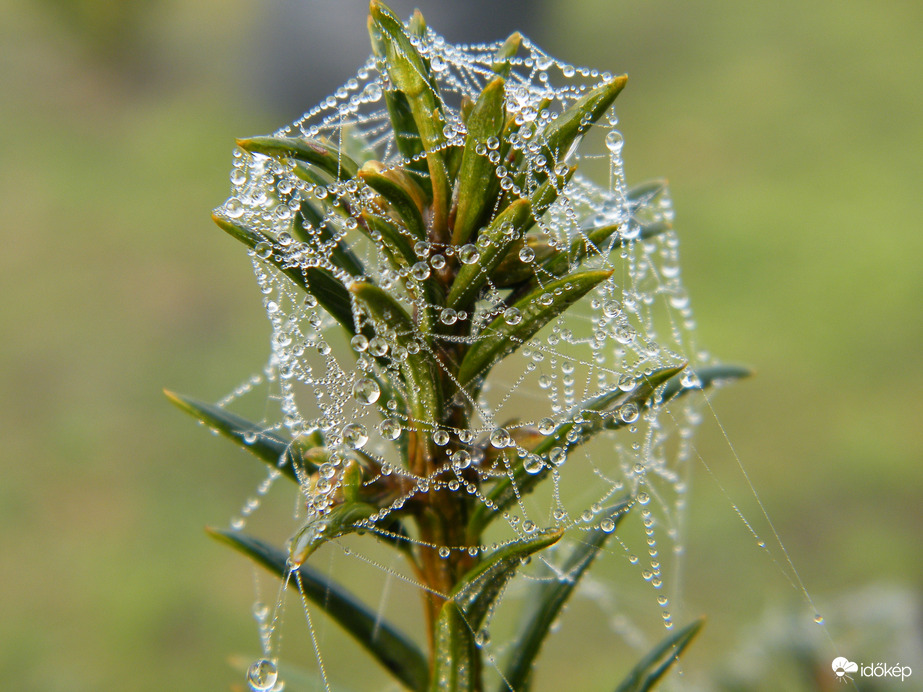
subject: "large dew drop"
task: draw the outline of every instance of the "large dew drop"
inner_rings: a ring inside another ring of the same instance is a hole
[[[253,692],[267,692],[273,689],[278,679],[278,672],[276,664],[267,659],[259,659],[250,666],[247,673],[247,681],[250,688]]]
[[[353,390],[353,398],[360,403],[366,405],[374,404],[380,397],[381,391],[378,384],[372,378],[361,378],[354,383]]]

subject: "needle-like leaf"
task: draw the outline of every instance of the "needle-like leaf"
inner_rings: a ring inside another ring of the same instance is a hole
[[[262,426],[247,420],[223,408],[166,390],[163,391],[172,403],[210,428],[215,430],[287,477],[297,483],[307,474],[313,473],[318,469],[309,456],[303,453],[304,446],[293,442]],[[320,438],[312,438],[309,443],[311,447],[321,443]]]
[[[557,542],[564,534],[564,528],[556,528],[514,541],[485,556],[482,561],[462,578],[452,594],[452,598],[457,602],[469,627],[475,631],[479,629],[486,615],[509,581],[513,577],[525,558]]]
[[[498,76],[483,89],[467,119],[468,130],[455,190],[455,216],[452,243],[459,246],[465,244],[476,228],[488,204],[492,201],[489,195],[496,178],[495,165],[488,158],[491,151],[499,148],[499,137],[504,124],[504,79]],[[496,140],[492,149],[487,148],[490,139]]]
[[[550,170],[564,160],[566,154],[575,140],[589,130],[596,121],[605,114],[627,82],[627,75],[621,75],[597,87],[579,99],[568,109],[545,127],[540,136],[544,144],[543,150]],[[544,175],[540,173],[539,180],[543,179]]]
[[[324,611],[345,630],[398,680],[412,690],[422,691],[427,688],[428,666],[425,656],[411,639],[341,586],[307,565],[301,565],[297,570],[298,578],[289,577],[288,553],[251,536],[237,532],[208,528],[210,535],[237,550],[283,579],[293,588],[301,590],[306,598]]]
[[[359,166],[337,146],[323,141],[298,138],[287,138],[259,136],[257,137],[238,139],[237,145],[246,151],[276,158],[293,158],[312,164],[335,178],[343,180],[355,178]]]
[[[370,161],[365,163],[359,171],[358,176],[383,197],[403,222],[406,229],[419,240],[426,239],[426,230],[422,215],[424,203],[422,192],[413,180],[407,174],[397,170],[387,170],[379,161]]]
[[[244,226],[213,213],[212,219],[223,230],[252,249],[262,244],[266,244],[266,254],[263,258],[271,263],[295,284],[315,297],[320,305],[344,327],[351,334],[355,334],[355,328],[350,297],[346,287],[329,271],[316,267],[301,268],[291,263],[271,245],[267,238]]]
[[[517,53],[521,45],[523,38],[519,32],[513,32],[506,40],[497,51],[492,68],[494,72],[506,78],[511,70],[511,60]]]
[[[447,306],[454,309],[464,309],[469,307],[474,301],[496,267],[503,260],[512,244],[519,238],[527,224],[531,221],[531,207],[528,200],[520,198],[495,218],[481,234],[489,241],[481,245],[478,261],[470,264],[462,264],[454,280],[446,302]]]
[[[600,513],[602,523],[607,522],[604,527],[594,529],[579,539],[556,579],[540,582],[538,587],[527,600],[527,611],[521,620],[521,625],[511,647],[501,689],[523,691],[528,689],[533,664],[553,624],[567,601],[607,540],[614,532],[621,520],[627,513],[632,503],[629,499]]]
[[[442,606],[435,628],[433,672],[428,692],[474,692],[477,688],[479,664],[473,632],[455,600],[447,600]]]
[[[678,396],[695,391],[712,387],[718,387],[726,383],[751,376],[753,371],[743,366],[728,364],[709,366],[695,370],[693,376],[685,383],[678,379],[669,382],[663,391],[663,401],[669,401]]]
[[[567,416],[565,422],[548,435],[527,436],[533,443],[522,448],[531,456],[542,458],[543,465],[537,472],[523,463],[516,466],[510,475],[498,481],[487,495],[488,502],[479,504],[473,511],[469,519],[468,536],[479,536],[490,522],[524,495],[530,493],[548,474],[553,464],[550,458],[554,449],[565,455],[570,449],[587,441],[604,429],[614,429],[629,424],[619,414],[625,406],[632,405],[639,411],[653,396],[659,387],[677,376],[685,368],[684,364],[658,370],[635,381],[631,390],[627,392],[618,387],[580,403]],[[576,425],[572,420],[579,413],[585,421],[580,424],[579,435],[573,436],[572,431]]]
[[[370,33],[374,44],[378,44],[384,57],[385,68],[396,88],[405,95],[426,155],[432,191],[433,218],[432,223],[435,237],[445,239],[448,209],[450,194],[448,172],[441,152],[447,140],[443,131],[446,122],[439,94],[435,91],[429,68],[412,41],[400,19],[379,0],[370,0]]]
[[[667,636],[644,657],[638,663],[617,688],[615,692],[647,692],[652,689],[684,651],[704,625],[704,619],[699,619],[689,625]]]
[[[349,290],[366,308],[378,325],[379,335],[386,336],[391,343],[404,349],[407,353],[400,363],[400,369],[406,384],[409,413],[417,423],[423,426],[419,431],[425,448],[429,448],[431,435],[427,432],[432,430],[441,417],[442,405],[438,382],[438,371],[432,356],[425,346],[417,341],[417,331],[412,320],[400,304],[390,294],[369,283],[354,283]]]
[[[465,387],[476,378],[483,375],[492,365],[517,349],[542,328],[597,285],[610,277],[612,271],[589,271],[572,275],[560,280],[552,282],[516,302],[513,306],[483,329],[479,338],[469,350],[459,368],[458,381]]]

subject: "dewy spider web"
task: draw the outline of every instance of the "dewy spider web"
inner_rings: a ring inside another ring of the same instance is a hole
[[[609,184],[602,188],[576,173],[541,219],[531,240],[521,243],[509,271],[531,272],[541,287],[557,279],[540,264],[550,250],[571,248],[585,256],[583,267],[614,272],[579,304],[541,330],[495,368],[489,380],[470,403],[473,411],[470,428],[437,427],[430,431],[434,445],[455,447],[450,470],[475,469],[483,479],[510,475],[508,458],[498,450],[515,450],[530,473],[551,475],[546,489],[521,494],[491,531],[492,546],[524,539],[546,525],[564,526],[573,540],[592,527],[611,532],[615,525],[601,510],[628,495],[637,499],[647,554],[638,555],[617,536],[629,560],[651,586],[667,629],[673,626],[663,561],[682,550],[686,478],[702,397],[687,396],[641,408],[628,402],[602,422],[613,429],[574,449],[558,446],[536,455],[523,445],[524,437],[570,427],[567,442],[577,442],[590,421],[580,403],[618,386],[628,393],[655,370],[688,364],[681,385],[692,390],[700,386],[695,371],[711,363],[707,354],[696,349],[692,312],[681,280],[672,206],[663,182],[628,188],[624,175],[621,138],[613,112],[595,126],[605,139],[598,154],[587,154],[574,144],[561,161],[546,161],[535,126],[549,122],[594,87],[611,79],[611,74],[562,64],[525,39],[505,84],[505,104],[520,130],[510,140],[525,162],[526,176],[517,179],[500,164],[496,142],[488,141],[483,151],[495,165],[500,187],[515,198],[533,193],[540,169],[564,175],[570,166],[596,159],[608,161]],[[280,401],[279,419],[265,421],[266,428],[297,439],[319,430],[333,453],[316,478],[301,478],[302,501],[294,529],[330,510],[338,469],[349,457],[363,453],[380,464],[381,473],[402,476],[414,492],[425,491],[435,479],[415,476],[400,465],[392,445],[408,422],[398,396],[383,387],[384,376],[409,354],[386,334],[346,338],[334,318],[283,274],[323,268],[345,284],[368,281],[395,295],[410,315],[430,308],[444,325],[470,319],[473,333],[483,338],[491,321],[502,315],[509,325],[523,318],[506,300],[507,287],[491,280],[471,314],[431,304],[418,284],[450,262],[475,263],[486,248],[482,240],[459,247],[413,240],[416,262],[397,272],[388,260],[388,247],[356,231],[359,213],[376,214],[373,191],[359,182],[297,176],[289,162],[236,149],[232,174],[232,195],[217,213],[255,230],[261,239],[250,252],[272,331],[272,354],[262,376],[253,378],[220,403],[225,406],[266,380],[271,402]],[[382,95],[390,83],[371,60],[336,93],[276,135],[327,141],[355,160],[376,159],[389,168],[415,166],[398,151]],[[464,96],[474,99],[495,74],[492,67],[499,44],[453,46],[430,30],[415,46],[430,62],[446,116],[443,131],[447,146],[464,145],[466,131],[460,111]],[[567,579],[551,553],[533,566],[531,579]],[[388,514],[402,504],[404,497],[367,518],[367,531],[387,537]],[[267,611],[262,611],[265,658],[278,656]],[[448,488],[476,495],[490,510],[490,502],[458,472]],[[342,255],[357,257],[365,271],[360,277],[343,270]],[[231,526],[239,530],[259,503],[251,499]],[[355,325],[371,324],[371,319],[353,302]],[[441,554],[479,549],[471,546],[440,546]],[[601,239],[592,231],[615,224],[619,229]],[[277,472],[258,488],[265,495]],[[470,395],[459,387],[458,403]]]

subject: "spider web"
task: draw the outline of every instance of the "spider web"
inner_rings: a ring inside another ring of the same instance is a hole
[[[542,287],[558,278],[541,269],[541,248],[583,248],[583,268],[612,270],[612,276],[497,365],[472,405],[470,428],[437,427],[430,431],[434,445],[457,448],[450,461],[457,470],[474,468],[484,481],[511,473],[498,459],[498,450],[512,450],[532,472],[550,476],[534,493],[521,493],[490,530],[482,546],[437,546],[444,557],[456,550],[485,551],[526,538],[545,526],[564,527],[572,543],[593,528],[611,532],[615,525],[603,510],[626,496],[636,498],[638,522],[611,538],[608,557],[626,563],[638,576],[667,630],[675,625],[670,603],[678,590],[678,571],[664,566],[683,552],[686,495],[693,437],[701,418],[702,396],[688,396],[643,407],[628,403],[613,413],[620,429],[601,433],[585,444],[534,454],[521,442],[530,430],[548,435],[563,425],[571,426],[568,442],[577,442],[588,420],[580,403],[619,386],[626,394],[657,369],[688,365],[681,384],[690,390],[701,386],[694,372],[712,361],[695,342],[695,323],[681,276],[671,200],[664,183],[628,187],[622,157],[623,139],[613,110],[598,123],[581,146],[574,146],[561,161],[545,161],[540,138],[531,134],[612,75],[559,62],[526,39],[505,84],[505,104],[520,128],[510,141],[526,163],[520,188],[512,171],[496,165],[500,187],[516,198],[534,193],[541,171],[562,174],[570,167],[608,169],[608,183],[600,186],[577,172],[538,223],[539,246],[523,245],[518,260]],[[329,512],[337,487],[337,469],[359,452],[376,460],[383,474],[402,475],[415,493],[444,484],[401,467],[393,442],[409,422],[399,400],[380,387],[382,376],[396,371],[409,353],[386,335],[347,337],[336,320],[277,269],[325,269],[346,285],[366,280],[392,293],[409,314],[431,307],[444,325],[470,319],[475,336],[500,315],[510,325],[522,317],[505,302],[507,288],[491,282],[471,315],[428,304],[415,287],[450,261],[475,262],[486,247],[475,242],[460,248],[413,240],[417,262],[400,272],[390,265],[385,247],[358,232],[356,215],[375,210],[372,190],[354,180],[305,182],[286,162],[236,149],[231,174],[232,194],[218,213],[256,230],[263,239],[251,252],[254,272],[271,327],[271,356],[263,371],[234,390],[220,405],[263,391],[274,413],[264,420],[265,427],[295,440],[319,430],[332,454],[315,479],[304,478],[289,537],[308,521]],[[399,151],[383,99],[389,83],[372,58],[332,96],[275,135],[328,140],[348,155],[367,147],[388,168],[414,166]],[[501,44],[452,45],[430,30],[416,47],[431,64],[446,117],[443,129],[447,147],[464,146],[466,131],[461,115],[462,97],[474,99],[494,76],[494,57]],[[642,645],[640,630],[602,582],[587,579],[581,588],[610,613],[608,625],[632,644]],[[550,550],[524,569],[502,600],[526,593],[528,582],[569,579],[561,564],[568,551]],[[257,605],[264,659],[270,663],[279,658],[281,594],[275,611]],[[421,590],[424,586],[346,540],[347,558]],[[230,526],[242,529],[280,473],[272,471]],[[477,638],[493,663],[503,654],[492,613]],[[390,513],[403,505],[403,496],[368,519],[367,530],[386,537]],[[482,490],[459,473],[446,486],[491,506]],[[363,276],[349,275],[333,257],[345,248],[361,261]],[[309,607],[303,603],[324,687],[330,688]],[[331,202],[322,218],[305,218],[303,202]],[[615,223],[620,229],[600,243],[590,239],[591,231]],[[485,152],[495,165],[501,161],[494,142],[487,141]],[[356,325],[371,324],[370,317],[353,305]],[[264,689],[280,689],[281,681],[267,672]]]

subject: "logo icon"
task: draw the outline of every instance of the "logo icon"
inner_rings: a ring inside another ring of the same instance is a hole
[[[845,682],[848,673],[854,673],[858,672],[859,668],[858,664],[850,661],[844,657],[836,657],[832,663],[832,668],[838,679]]]

